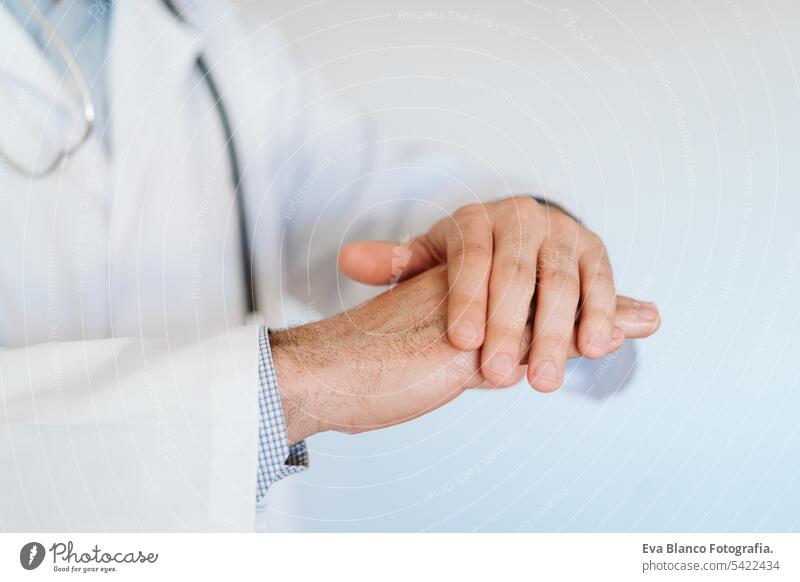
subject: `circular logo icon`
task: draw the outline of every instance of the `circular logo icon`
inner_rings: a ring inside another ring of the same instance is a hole
[[[43,545],[37,542],[29,542],[23,546],[20,552],[20,562],[23,568],[27,570],[32,570],[41,565],[45,557],[45,549]]]

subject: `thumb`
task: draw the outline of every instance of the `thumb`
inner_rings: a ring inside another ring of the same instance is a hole
[[[437,253],[432,250],[425,236],[412,239],[405,239],[399,242],[377,241],[363,241],[345,245],[339,256],[339,268],[348,277],[358,282],[374,285],[384,285],[401,281],[411,277],[434,266],[440,262]]]

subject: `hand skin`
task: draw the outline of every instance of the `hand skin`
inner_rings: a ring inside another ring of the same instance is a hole
[[[366,241],[349,245],[340,253],[340,268],[347,275],[358,282],[381,285],[408,278],[439,264],[446,264],[450,294],[447,310],[447,336],[454,347],[467,351],[481,349],[481,370],[492,386],[508,386],[516,381],[520,345],[526,329],[528,309],[533,299],[538,314],[533,323],[535,339],[529,358],[528,378],[530,383],[546,390],[556,390],[562,382],[569,341],[575,330],[575,314],[580,313],[577,344],[581,355],[591,358],[602,357],[612,349],[616,295],[612,272],[604,244],[597,235],[554,206],[541,204],[530,196],[517,196],[491,203],[468,205],[435,224],[429,231],[406,244],[376,241]]]
[[[446,266],[438,266],[410,279],[356,308],[331,318],[303,326],[270,333],[270,339],[290,444],[326,430],[356,433],[394,425],[410,420],[444,405],[467,389],[488,385],[481,370],[479,350],[466,351],[453,347],[447,338],[448,282]],[[645,338],[655,332],[660,323],[658,316],[650,318],[649,306],[622,297],[616,302],[617,310],[611,350],[617,350],[627,338]],[[530,324],[520,341],[515,377],[516,382],[524,377],[531,332]],[[574,333],[565,349],[570,358],[580,353]],[[551,391],[548,385],[540,391]]]

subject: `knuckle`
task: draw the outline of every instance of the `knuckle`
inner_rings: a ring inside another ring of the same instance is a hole
[[[528,224],[524,224],[519,228],[514,230],[509,236],[512,246],[521,253],[526,253],[535,254],[538,243],[538,237],[530,227]]]
[[[499,258],[496,262],[495,270],[502,280],[511,279],[516,281],[521,279],[528,280],[533,280],[536,272],[536,261],[528,255],[524,255],[514,256],[512,255]]]
[[[575,241],[579,237],[578,230],[580,227],[577,222],[567,215],[560,211],[551,211],[547,214],[551,230],[564,235]]]
[[[575,238],[561,237],[556,241],[554,246],[558,249],[559,254],[565,262],[569,261],[570,263],[575,260],[577,253]]]
[[[541,286],[547,288],[569,291],[577,288],[579,284],[577,273],[570,269],[561,267],[544,270],[541,276]]]
[[[613,279],[613,269],[606,250],[603,246],[600,257],[598,270],[609,277],[611,279]]]
[[[543,261],[545,265],[552,269],[556,269],[565,270],[571,267],[576,258],[576,251],[575,247],[570,240],[563,238],[551,240],[541,251]]]
[[[476,203],[472,203],[464,206],[458,209],[453,215],[457,222],[461,223],[473,221],[477,219],[481,219],[485,220],[487,213],[486,209],[483,205]]]
[[[589,229],[583,228],[580,235],[583,243],[590,247],[597,248],[601,254],[605,252],[605,245],[601,237],[597,234]]]
[[[523,229],[519,236],[519,242],[522,249],[525,249],[534,254],[538,246],[540,238],[533,230],[527,229]]]
[[[491,259],[491,250],[479,242],[475,241],[466,240],[459,243],[461,244],[455,248],[455,258],[460,262],[474,263],[487,262]]]
[[[506,229],[502,236],[502,254],[511,256],[536,255],[538,238],[527,224],[514,224]]]
[[[527,218],[535,218],[541,215],[542,209],[540,204],[533,197],[522,195],[518,195],[509,198],[509,205],[513,210],[521,216]]]
[[[539,203],[532,199],[524,196],[515,196],[506,200],[500,208],[500,214],[507,222],[518,224],[524,229],[528,228],[532,225],[538,224],[542,211],[539,207]]]
[[[587,282],[587,291],[590,292],[598,288],[614,288],[614,279],[609,269],[600,268],[595,271]]]
[[[559,210],[554,210],[550,209],[547,213],[548,222],[553,229],[565,231],[573,231],[577,230],[578,226],[574,219],[563,212]]]

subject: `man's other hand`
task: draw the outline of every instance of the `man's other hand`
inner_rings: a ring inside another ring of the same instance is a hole
[[[614,344],[613,333],[617,301],[614,281],[605,246],[599,237],[557,207],[540,203],[530,196],[517,196],[491,203],[468,205],[435,224],[428,232],[404,244],[390,242],[366,241],[345,246],[340,256],[340,267],[347,276],[359,282],[381,285],[404,280],[439,264],[446,264],[450,294],[447,309],[447,334],[452,346],[469,352],[481,348],[481,372],[493,386],[508,386],[516,381],[520,351],[531,303],[535,302],[534,339],[529,358],[528,379],[530,384],[541,391],[555,391],[563,381],[565,361],[569,354],[577,313],[579,317],[577,343],[579,354],[595,359],[610,352]],[[659,318],[657,308],[649,303],[640,303],[640,314],[654,322]]]

